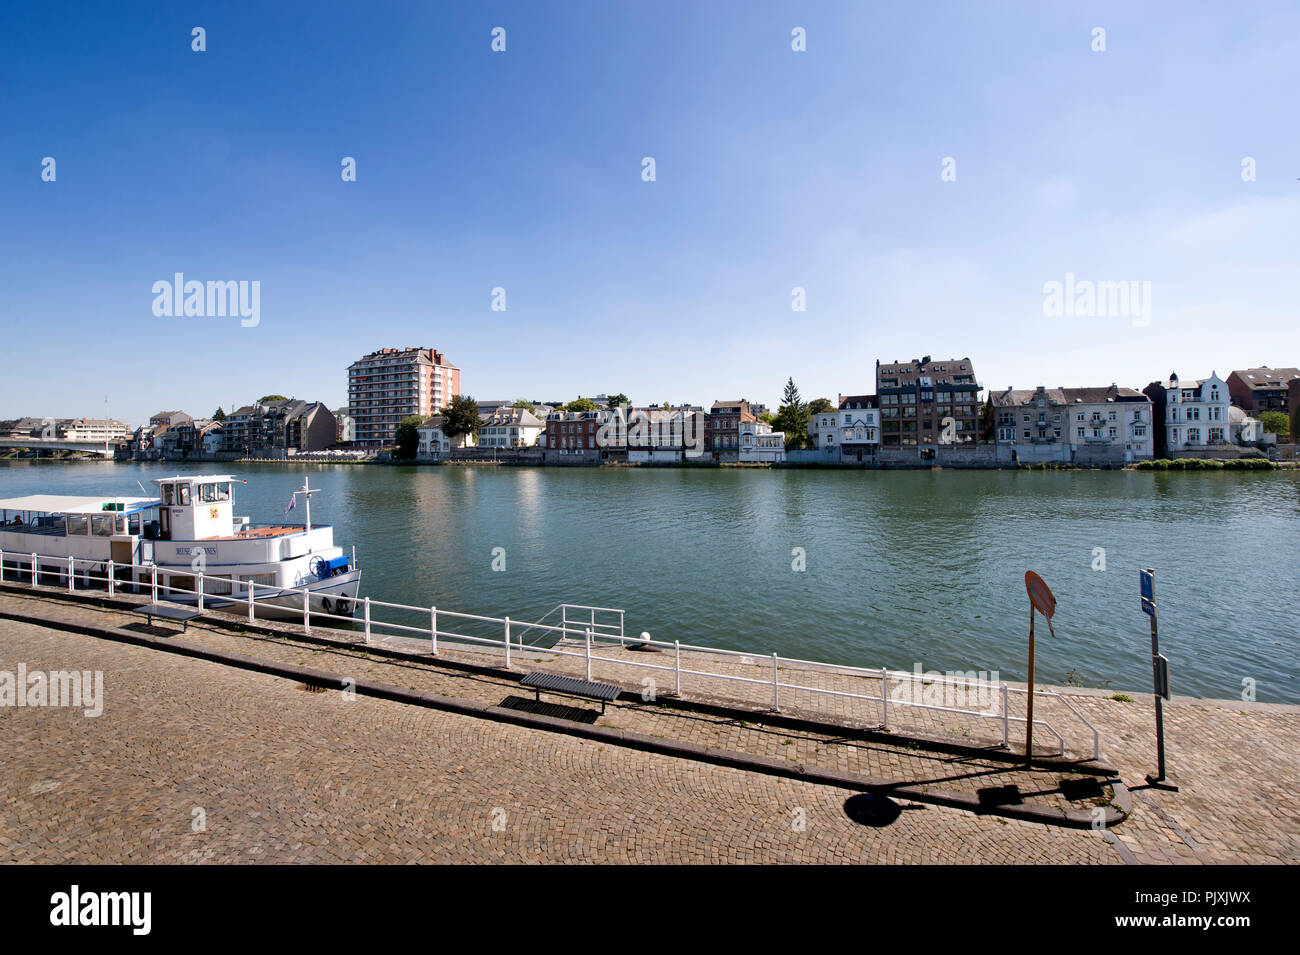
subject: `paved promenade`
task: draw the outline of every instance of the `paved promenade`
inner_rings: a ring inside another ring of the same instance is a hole
[[[62,709],[0,708],[0,755],[6,766],[0,791],[0,861],[491,861],[1200,862],[1297,862],[1297,763],[1300,759],[1300,708],[1177,700],[1168,708],[1172,764],[1184,791],[1133,793],[1133,815],[1109,833],[1063,829],[901,799],[864,820],[850,790],[664,756],[387,701],[307,691],[292,681],[87,636],[1,621],[0,668],[104,670],[106,711],[99,719]],[[1025,771],[1002,763],[670,710],[634,701],[611,706],[598,725],[942,788],[1015,784],[1030,799],[1061,804],[1045,770]],[[216,650],[494,704],[523,693],[507,679],[365,654],[364,648],[316,648],[293,639],[234,634],[204,623],[173,639]],[[1150,705],[1079,693],[1071,699],[1102,732],[1104,753],[1134,787],[1150,765]],[[0,611],[53,615],[111,627],[141,627],[130,614],[28,596],[0,593]],[[204,830],[194,831],[195,810],[201,810]],[[483,654],[452,654],[483,663]]]

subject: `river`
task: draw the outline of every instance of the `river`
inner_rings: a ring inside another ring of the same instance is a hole
[[[259,522],[284,521],[283,508],[306,472],[321,493],[313,497],[313,522],[335,524],[335,543],[354,546],[364,574],[362,594],[383,600],[529,621],[561,602],[624,608],[629,632],[649,631],[655,638],[875,667],[996,671],[1003,680],[1024,680],[1028,622],[1023,572],[1033,568],[1055,589],[1055,639],[1039,626],[1037,662],[1039,682],[1062,683],[1072,672],[1085,686],[1150,690],[1148,619],[1139,610],[1138,570],[1150,566],[1156,573],[1162,651],[1170,658],[1173,693],[1238,699],[1248,679],[1260,701],[1300,703],[1300,473],[1160,472],[872,471],[721,469],[441,467],[247,464],[230,469],[249,483],[236,486],[235,511]],[[32,493],[139,494],[138,483],[176,472],[177,464],[6,462],[0,465],[0,498]]]

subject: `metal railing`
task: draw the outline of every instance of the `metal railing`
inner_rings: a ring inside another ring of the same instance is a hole
[[[252,623],[262,607],[297,616],[300,600],[302,632],[310,635],[313,618],[340,621],[359,628],[368,645],[376,634],[425,641],[434,655],[440,653],[441,642],[502,652],[506,669],[512,667],[514,653],[581,658],[589,681],[596,663],[672,674],[673,694],[684,699],[683,678],[728,682],[771,689],[771,710],[779,712],[782,700],[803,694],[880,705],[880,727],[889,730],[893,708],[900,707],[994,721],[999,725],[1002,747],[1010,748],[1012,724],[1025,724],[1025,717],[1012,715],[1011,695],[1024,696],[1028,689],[988,681],[841,664],[657,640],[644,631],[635,639],[625,636],[623,610],[561,603],[533,622],[381,601],[369,597],[339,598],[352,613],[343,614],[312,608],[310,587],[287,588],[211,576],[198,571],[97,560],[0,551],[0,583],[21,583],[25,573],[33,586],[40,586],[40,578],[53,576],[71,592],[101,583],[113,597],[119,588],[148,592],[153,602],[176,593],[194,596],[198,611],[239,608]],[[880,683],[879,694],[782,681],[781,668],[791,671],[826,673]],[[672,665],[592,653],[603,642],[673,651]],[[1050,690],[1034,690],[1036,698],[1059,701],[1091,736],[1092,759],[1100,758],[1098,730],[1063,696]],[[733,660],[764,671],[760,677],[697,667],[710,659]],[[972,696],[985,705],[967,706],[925,701],[936,685],[960,702]],[[1065,755],[1065,738],[1046,718],[1036,718],[1033,723],[1057,739],[1058,755]],[[556,638],[548,648],[522,641],[533,630]],[[376,618],[376,608],[406,614],[411,624]],[[213,592],[204,582],[214,581],[230,592]],[[542,622],[558,611],[562,615],[558,625]],[[177,580],[193,582],[193,587],[178,586]],[[683,652],[698,655],[683,663]]]

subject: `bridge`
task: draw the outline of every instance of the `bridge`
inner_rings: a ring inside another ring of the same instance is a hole
[[[103,440],[98,442],[75,440],[45,439],[17,437],[0,437],[0,448],[19,448],[35,450],[57,450],[78,451],[105,456],[105,448]],[[111,439],[108,446],[108,456],[113,456],[116,445]]]

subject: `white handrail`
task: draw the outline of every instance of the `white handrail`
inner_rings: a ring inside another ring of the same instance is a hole
[[[361,603],[364,640],[370,644],[374,627],[427,638],[435,655],[439,650],[439,638],[503,649],[507,669],[512,665],[512,650],[525,650],[522,637],[534,628],[582,640],[580,649],[566,649],[558,643],[544,651],[547,655],[581,657],[590,680],[593,662],[674,673],[674,693],[683,696],[683,676],[772,687],[772,709],[778,711],[783,690],[881,704],[882,727],[889,728],[891,705],[1000,721],[1003,746],[1010,746],[1010,725],[1027,721],[1010,713],[1009,693],[1028,693],[1026,688],[991,682],[881,668],[874,669],[789,657],[657,640],[644,633],[636,643],[673,650],[673,665],[593,654],[593,642],[602,639],[626,643],[622,610],[560,603],[536,621],[522,626],[508,617],[495,617],[393,603],[365,598],[344,598],[354,607]],[[78,563],[86,566],[86,585],[101,578],[91,570],[102,565],[110,595],[116,592],[116,570],[129,571],[134,590],[147,585],[152,602],[158,602],[161,592],[196,595],[200,611],[205,610],[206,580],[220,581],[234,595],[243,582],[249,623],[255,620],[255,582],[170,569],[153,563],[139,564],[69,557],[66,571],[68,591],[76,592],[75,576]],[[946,706],[890,696],[890,681],[926,686],[938,684],[986,692],[1001,703],[986,709]],[[880,683],[880,695],[781,681],[781,665],[797,669],[808,667]],[[771,677],[757,677],[681,666],[683,650],[705,655],[747,658],[757,666],[765,656],[771,659]],[[311,610],[309,588],[269,588],[271,596],[302,595],[302,630],[310,635],[313,616],[356,624],[355,616]],[[502,626],[502,635],[495,638],[441,629],[441,617]],[[1099,731],[1068,699],[1055,691],[1035,689],[1035,696],[1058,700],[1091,733],[1093,758],[1100,758]],[[373,619],[371,605],[424,614],[428,623],[417,626]],[[569,627],[568,610],[619,613],[618,625],[590,619]],[[1056,737],[1061,755],[1065,752],[1065,738],[1048,720],[1035,718],[1034,723]],[[31,586],[40,587],[41,556],[32,552],[29,565]],[[563,614],[560,626],[541,622],[558,610]],[[175,578],[190,578],[196,583],[193,589],[176,586]],[[4,552],[0,549],[0,582],[4,582]]]

